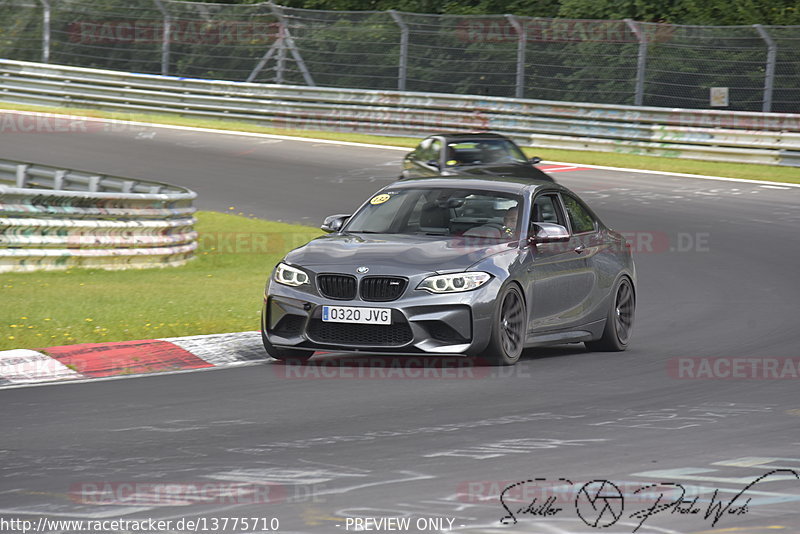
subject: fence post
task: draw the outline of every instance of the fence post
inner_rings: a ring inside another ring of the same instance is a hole
[[[49,0],[40,0],[43,6],[42,35],[42,63],[49,63],[50,57],[51,29],[51,5]]]
[[[248,76],[245,82],[254,82],[260,73],[274,54],[278,47],[283,47],[282,39],[280,36],[281,29],[279,26],[279,36],[275,43],[268,48],[267,52],[262,57]]]
[[[287,47],[298,66],[307,86],[315,86],[314,81],[306,65],[295,44],[286,22],[284,14],[279,6],[270,1],[267,4],[273,14],[278,20],[282,29],[281,49]]]
[[[23,188],[27,187],[28,177],[27,173],[29,168],[30,168],[30,164],[18,164],[16,167],[16,182],[15,184],[17,188]]]
[[[67,174],[67,170],[56,170],[54,174],[54,181],[53,190],[60,190],[64,189],[65,185],[65,178]]]
[[[286,30],[284,23],[280,21],[279,26],[279,37],[276,43],[277,49],[276,70],[274,80],[275,84],[283,84],[286,59],[285,32]]]
[[[625,22],[639,42],[637,65],[637,74],[634,99],[634,105],[639,106],[643,106],[644,87],[646,71],[647,53],[647,46],[648,46],[646,34],[642,30],[638,23],[630,19],[625,19]]]
[[[407,72],[408,46],[409,31],[407,26],[399,14],[394,10],[388,10],[388,12],[401,31],[400,51],[398,73],[398,78],[397,89],[404,92],[406,88]]]
[[[523,98],[524,94],[525,80],[524,82],[527,35],[526,31],[514,15],[506,14],[505,16],[509,22],[514,28],[518,36],[516,65],[516,89],[515,96],[518,98]]]
[[[765,70],[765,77],[762,108],[762,112],[771,112],[776,62],[777,50],[777,46],[775,42],[761,24],[755,24],[754,27],[765,42],[768,48],[767,59]]]
[[[162,44],[161,57],[161,74],[165,76],[169,74],[170,52],[171,31],[172,21],[171,16],[165,8],[160,0],[153,0],[154,4],[161,13],[163,17]]]

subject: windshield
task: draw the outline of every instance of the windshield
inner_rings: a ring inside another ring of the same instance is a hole
[[[418,188],[383,192],[375,196],[351,218],[344,230],[349,233],[368,233],[480,237],[501,240],[513,240],[519,233],[517,212],[521,204],[519,195],[482,190],[446,188]]]
[[[492,164],[505,164],[526,163],[527,159],[516,145],[505,139],[487,139],[481,140],[452,142],[447,145],[445,157],[446,167]]]

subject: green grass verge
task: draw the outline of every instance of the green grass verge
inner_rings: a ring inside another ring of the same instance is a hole
[[[778,166],[687,160],[670,158],[606,152],[592,152],[539,148],[525,148],[526,154],[540,156],[545,161],[555,161],[682,173],[794,183],[800,183],[800,168]],[[355,133],[286,129],[264,127],[245,122],[178,117],[170,114],[123,114],[92,109],[45,107],[41,106],[8,104],[0,102],[0,107],[7,109],[48,112],[96,117],[225,130],[273,134],[395,146],[414,147],[420,140],[416,138],[383,136]]]
[[[211,212],[198,212],[196,228],[200,234],[197,257],[184,266],[138,270],[118,271],[79,269],[58,272],[0,273],[0,350],[19,348],[38,348],[87,342],[104,342],[257,330],[264,287],[270,271],[286,252],[321,234],[319,229]]]

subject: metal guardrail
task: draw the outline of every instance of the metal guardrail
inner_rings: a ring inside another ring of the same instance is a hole
[[[191,258],[197,246],[193,202],[197,195],[190,190],[162,183],[108,176],[8,160],[0,160],[0,272],[66,269],[70,267],[117,269],[181,265]]]
[[[800,166],[800,114],[788,114],[586,104],[481,96],[324,88],[192,79],[4,60],[0,60],[0,102],[96,108],[128,113],[156,112],[191,117],[232,119],[281,128],[303,128],[416,136],[438,131],[489,130],[507,135],[527,146],[640,154],[703,160]]]

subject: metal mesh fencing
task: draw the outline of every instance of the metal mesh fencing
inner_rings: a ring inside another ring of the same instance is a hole
[[[275,7],[280,19],[280,31],[284,32],[285,47],[293,47],[301,61],[289,53],[291,48],[280,56],[276,53],[272,71],[268,74],[262,73],[251,81],[298,83],[306,83],[302,69],[304,65],[316,85],[332,87],[381,89],[397,89],[400,32],[389,13],[364,11],[359,12],[311,10]],[[286,37],[292,40],[286,43]]]
[[[43,54],[43,42],[45,33],[43,29],[44,17],[44,6],[36,0],[0,0],[0,56],[14,59],[36,61],[45,61]]]
[[[768,28],[769,33],[775,42],[776,50],[775,73],[772,111],[797,112],[800,108],[800,26],[779,26]]]
[[[552,20],[542,19],[533,19],[528,22],[526,57],[530,58],[526,70],[525,97],[557,100],[595,102],[615,104],[634,104],[636,86],[638,41],[636,35],[625,21]]]
[[[126,71],[214,79],[366,89],[435,92],[611,104],[693,108],[710,108],[710,88],[728,88],[728,102],[716,103],[729,110],[800,112],[800,26],[686,26],[617,20],[574,20],[496,15],[478,16],[427,15],[390,11],[323,11],[283,7],[270,2],[244,5],[157,0],[0,0],[0,57]]]
[[[165,12],[170,25],[169,53],[167,58],[162,57],[163,70],[185,77],[212,78],[237,81],[246,79],[264,53],[274,45],[278,36],[279,24],[269,4],[244,5],[165,1],[156,0]]]
[[[709,87],[729,87],[730,101],[735,102],[736,110],[760,111],[762,107],[764,87],[764,68],[766,63],[767,49],[765,42],[756,29],[750,26],[729,27],[667,26],[669,33],[662,33],[664,39],[649,46],[647,75],[645,81],[645,102],[670,107],[699,108],[709,106]]]
[[[158,72],[162,37],[158,29],[163,23],[162,15],[153,2],[134,0],[123,2],[87,2],[80,0],[51,0],[50,49],[49,63],[63,64],[102,68],[117,69],[121,67],[130,72]]]

